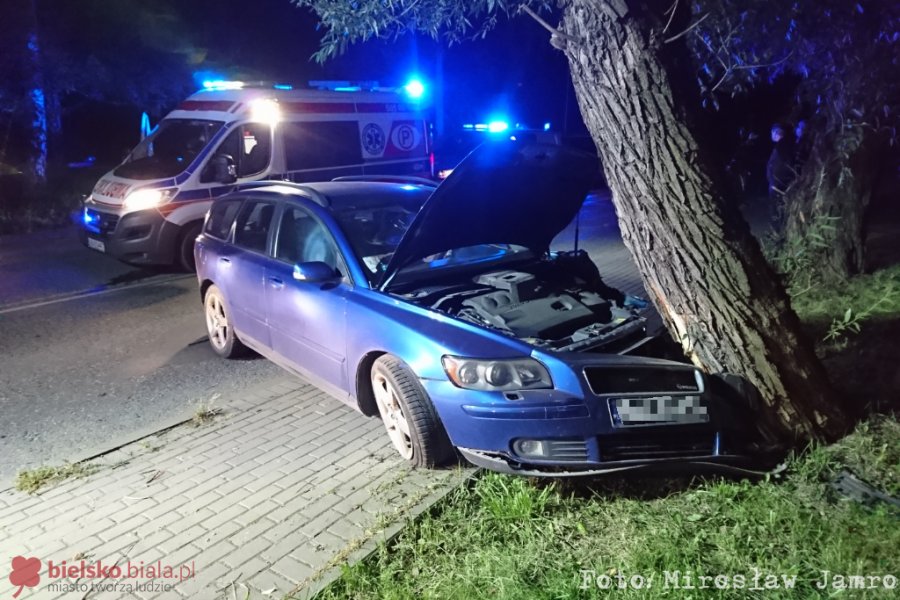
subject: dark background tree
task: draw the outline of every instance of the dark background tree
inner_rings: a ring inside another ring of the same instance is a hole
[[[834,282],[861,271],[865,265],[866,216],[874,192],[889,163],[885,159],[896,140],[900,114],[900,3],[884,0],[850,2],[839,0],[795,0],[791,2],[760,2],[752,0],[696,0],[691,8],[698,23],[686,38],[698,64],[697,74],[706,103],[717,103],[723,95],[740,94],[750,89],[768,86],[777,78],[791,78],[797,81],[790,119],[794,123],[802,119],[807,125],[804,139],[798,141],[797,177],[785,193],[787,243],[804,250],[806,264],[813,266],[821,279]]]
[[[165,1],[148,6],[135,0],[84,0],[80,2],[56,3],[39,0],[6,0],[0,27],[0,96],[4,100],[0,110],[0,127],[5,127],[6,137],[0,147],[0,162],[25,164],[28,177],[37,182],[45,181],[48,163],[60,162],[65,154],[61,134],[65,117],[89,102],[158,112],[186,95],[192,88],[190,65],[196,59],[189,29],[172,9],[173,4]],[[28,143],[16,143],[16,136],[28,138]]]
[[[777,419],[784,437],[817,438],[835,436],[848,426],[847,410],[828,385],[826,375],[804,336],[786,295],[728,195],[723,168],[703,139],[709,134],[699,115],[701,103],[694,68],[685,39],[693,27],[690,10],[680,10],[670,1],[609,0],[605,1],[572,0],[560,3],[559,28],[542,23],[553,32],[550,40],[567,58],[582,116],[599,152],[610,187],[624,239],[641,272],[645,287],[674,338],[680,341],[688,357],[709,372],[727,371],[744,376],[757,388]],[[550,14],[549,2],[461,1],[440,0],[383,2],[370,0],[348,3],[319,0],[292,0],[295,4],[313,9],[326,27],[320,58],[338,53],[353,42],[419,31],[454,41],[487,33],[502,15],[517,13],[523,6],[540,22],[533,8]]]

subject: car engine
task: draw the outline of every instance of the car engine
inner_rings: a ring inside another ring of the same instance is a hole
[[[627,350],[631,343],[644,339],[646,320],[631,310],[621,306],[623,297],[622,293],[604,285],[598,276],[581,278],[553,261],[542,261],[524,268],[494,271],[479,274],[467,282],[456,285],[420,289],[406,297],[417,303],[520,339],[538,347],[559,351],[593,351],[616,352]],[[580,260],[566,262],[579,266]],[[594,278],[593,286],[587,282]]]

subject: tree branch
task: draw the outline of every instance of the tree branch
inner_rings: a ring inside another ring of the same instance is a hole
[[[667,32],[673,21],[675,13],[677,10],[679,0],[675,0],[672,6],[669,10],[669,18],[662,32],[662,36]]]
[[[551,44],[558,49],[563,49],[566,42],[571,42],[578,43],[580,40],[559,30],[551,25],[527,5],[522,5],[519,10],[524,12],[534,19],[539,24],[544,28],[551,33]],[[556,42],[554,44],[554,38],[556,38]],[[559,43],[561,39],[563,43]]]
[[[675,35],[664,40],[664,43],[671,43],[688,34],[707,18],[710,16],[710,12],[703,15],[703,16],[681,32]]]

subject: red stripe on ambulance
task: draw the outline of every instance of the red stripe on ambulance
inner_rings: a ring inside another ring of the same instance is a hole
[[[235,104],[231,101],[209,101],[187,100],[178,105],[177,109],[187,111],[227,111]]]

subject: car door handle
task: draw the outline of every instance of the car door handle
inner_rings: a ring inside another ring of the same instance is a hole
[[[268,278],[269,281],[271,286],[275,288],[283,288],[284,286],[284,282],[281,278],[275,277],[273,276]]]
[[[219,262],[227,266],[231,266],[231,259],[226,257],[219,257]]]

